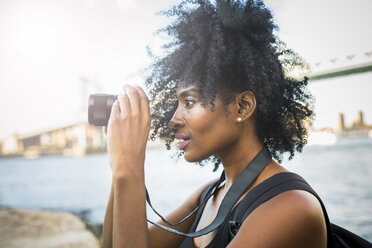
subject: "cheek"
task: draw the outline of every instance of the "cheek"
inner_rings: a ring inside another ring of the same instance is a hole
[[[189,127],[193,136],[193,138],[197,139],[201,139],[200,141],[208,142],[210,140],[214,140],[220,136],[228,133],[231,128],[231,124],[225,115],[225,112],[219,111],[212,112],[208,109],[201,109],[196,111],[192,115],[188,121]]]
[[[187,119],[188,120],[188,124],[192,132],[194,133],[204,132],[211,128],[212,124],[212,116],[210,112],[205,109],[201,108],[199,108],[192,111]]]

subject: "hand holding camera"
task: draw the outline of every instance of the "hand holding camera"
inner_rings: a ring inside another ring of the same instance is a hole
[[[110,162],[114,177],[124,177],[143,176],[143,166],[136,166],[144,163],[146,145],[150,128],[150,121],[149,101],[146,94],[141,87],[124,85],[124,93],[117,96],[113,95],[107,95],[99,94],[90,96],[89,100],[88,115],[89,123],[98,126],[103,126],[107,125],[107,145]]]

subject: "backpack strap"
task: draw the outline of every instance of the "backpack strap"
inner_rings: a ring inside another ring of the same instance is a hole
[[[335,247],[333,246],[328,246],[335,243],[331,226],[326,209],[323,203],[318,195],[302,177],[294,173],[287,172],[283,172],[275,175],[270,178],[257,186],[250,191],[247,195],[239,204],[236,208],[233,218],[234,222],[231,224],[233,228],[236,227],[232,235],[236,234],[238,230],[237,226],[240,226],[249,215],[259,206],[277,195],[284,192],[292,190],[301,190],[306,191],[312,194],[317,198],[321,205],[323,212],[327,228],[328,247]]]
[[[327,230],[327,248],[354,248],[358,247],[365,248],[372,248],[372,244],[368,241],[357,235],[349,231],[330,222],[325,206],[320,198],[317,194],[303,178],[296,174],[288,172],[284,172],[275,175],[252,189],[242,201],[237,205],[233,218],[234,221],[230,221],[230,236],[233,238],[246,218],[252,213],[252,211],[265,202],[279,194],[291,190],[302,190],[310,193],[316,197],[320,203],[322,208]]]

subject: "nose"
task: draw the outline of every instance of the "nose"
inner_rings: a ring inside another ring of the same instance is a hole
[[[182,116],[181,111],[180,112],[178,106],[174,113],[169,123],[169,126],[173,129],[178,129],[184,126],[185,122],[185,121]]]

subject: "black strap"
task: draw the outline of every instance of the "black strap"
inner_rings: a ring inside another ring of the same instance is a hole
[[[293,173],[287,172],[283,172],[285,173],[280,173],[275,175],[270,179],[273,179],[267,182],[270,184],[266,185],[262,184],[262,186],[265,186],[265,190],[261,190],[255,191],[252,190],[250,196],[246,198],[247,202],[243,202],[249,206],[248,210],[246,210],[244,215],[242,219],[244,221],[247,216],[256,208],[263,203],[269,200],[275,196],[286,191],[293,190],[301,190],[306,191],[312,194],[317,197],[319,201],[321,201],[320,197],[316,193],[304,179],[298,175]]]
[[[189,237],[198,237],[206,234],[214,230],[220,226],[224,221],[236,203],[263,170],[271,161],[271,156],[268,150],[264,147],[256,156],[246,167],[241,173],[235,181],[228,191],[221,204],[217,213],[216,217],[211,224],[204,228],[196,232],[186,233],[164,226],[148,220],[148,222],[158,227],[173,233]],[[203,201],[201,205],[196,208],[200,208],[207,201]],[[224,178],[224,171],[221,176],[221,178]],[[148,198],[149,206],[151,203]],[[164,221],[165,218],[161,217]],[[218,186],[216,186],[214,192]],[[195,212],[196,210],[192,211]]]
[[[265,202],[282,193],[291,190],[300,190],[308,192],[312,194],[317,198],[321,205],[327,229],[327,248],[372,248],[372,244],[363,238],[345,229],[330,222],[326,209],[322,201],[315,191],[311,187],[302,177],[294,173],[288,172],[282,172],[284,173],[279,173],[273,176],[261,183],[251,190],[239,204],[235,208],[232,212],[234,214],[229,218],[228,227],[229,232],[226,232],[227,238],[224,233],[223,239],[220,239],[218,245],[225,248],[231,240],[235,237],[245,219],[259,206]],[[217,242],[215,238],[210,244],[214,245]],[[222,237],[222,234],[217,233],[216,236]],[[224,232],[227,229],[223,229]]]
[[[238,205],[233,219],[239,220],[240,224],[247,218],[249,214],[253,212],[257,207],[279,194],[291,190],[301,190],[306,191],[314,195],[319,201],[321,205],[323,212],[327,228],[328,247],[334,247],[329,245],[334,243],[332,230],[328,215],[325,207],[321,199],[317,194],[305,180],[300,176],[294,173],[287,172],[283,172],[275,175],[266,182],[264,182],[256,187],[251,191],[248,194]]]

